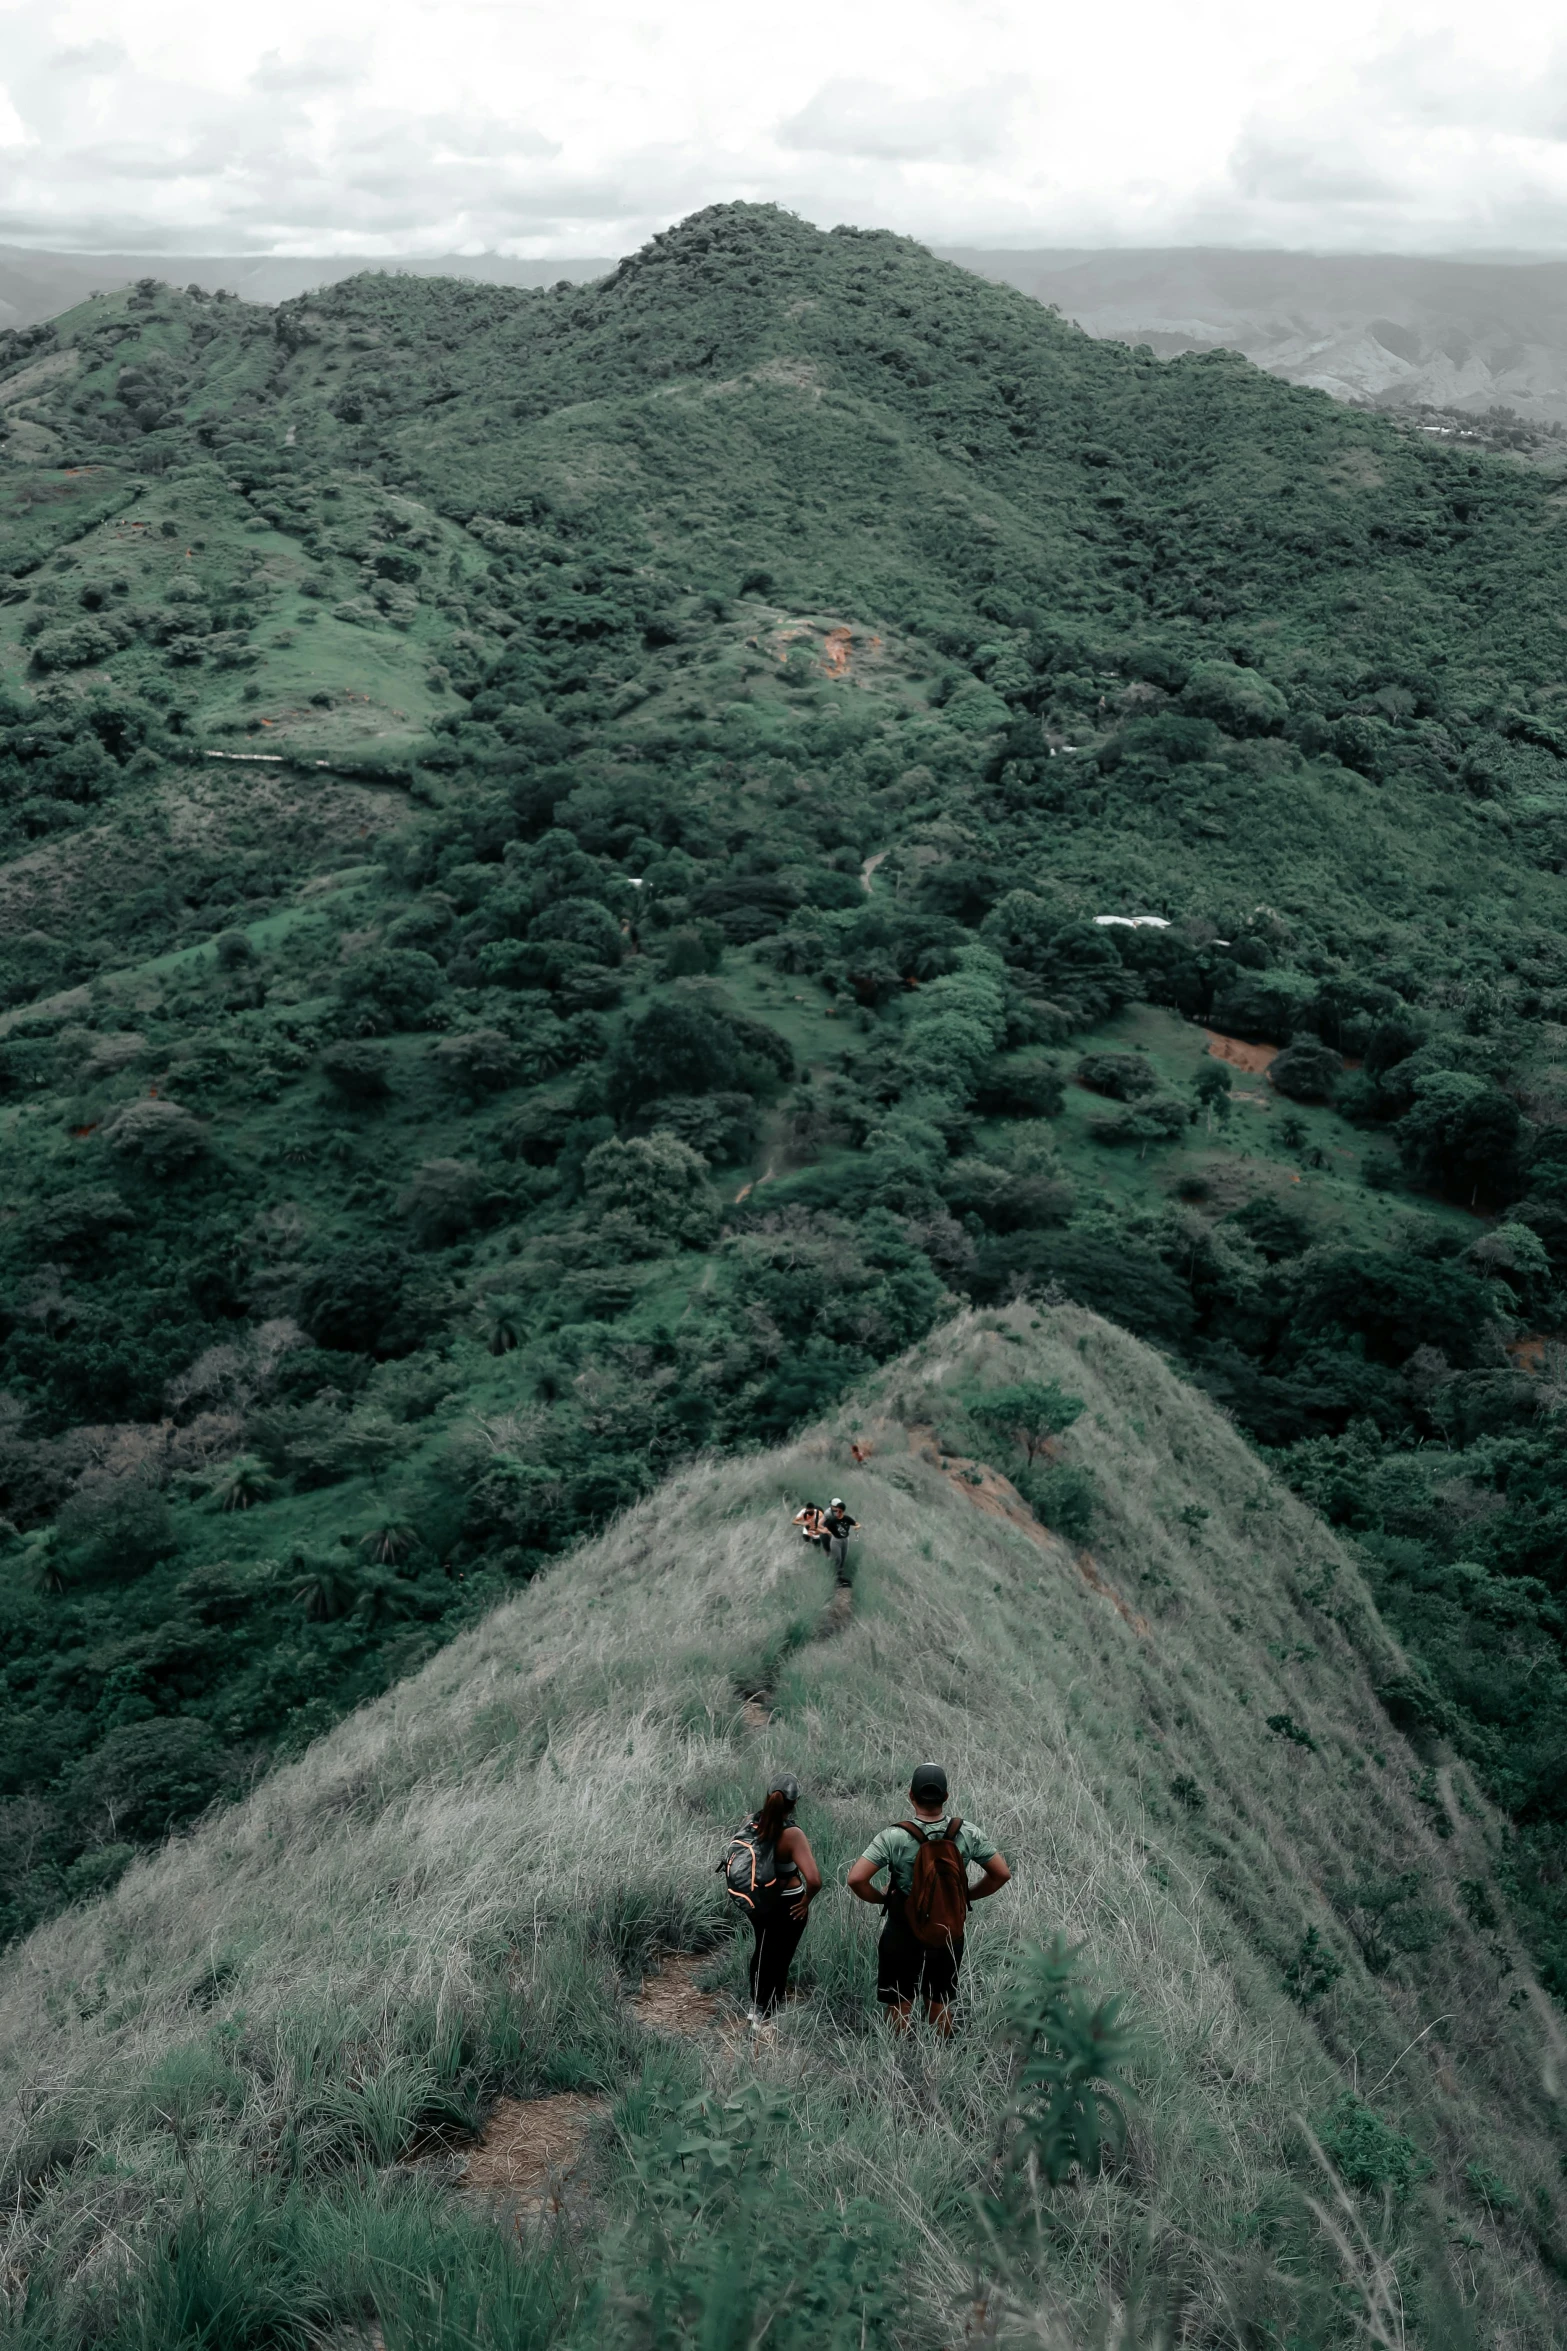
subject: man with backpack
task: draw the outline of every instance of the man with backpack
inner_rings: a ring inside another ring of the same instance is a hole
[[[923,1996],[927,2020],[942,2036],[950,2036],[968,1907],[998,1892],[1010,1879],[1010,1868],[982,1831],[947,1811],[948,1783],[943,1767],[926,1763],[915,1768],[909,1790],[912,1817],[882,1830],[848,1871],[848,1888],[861,1900],[887,1912],[878,1950],[878,1998],[901,2033],[909,2028],[916,2000]],[[879,1892],[873,1882],[885,1867],[889,1877],[887,1892]],[[967,1872],[971,1861],[984,1873],[971,1887]]]

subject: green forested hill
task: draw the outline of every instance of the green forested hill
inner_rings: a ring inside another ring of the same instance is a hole
[[[1066,1292],[1163,1346],[1358,1544],[1381,1604],[1421,1662],[1388,1699],[1438,1775],[1461,1752],[1516,1824],[1508,1866],[1549,1982],[1566,1988],[1561,1280],[1567,1261],[1567,797],[1562,494],[1523,465],[1446,450],[1213,353],[1169,363],[1103,343],[905,243],[734,205],[687,221],[595,285],[534,292],[366,276],[271,312],[147,284],[0,343],[0,683],[0,1217],[6,1902],[22,1927],[375,1691],[698,1448],[778,1439],[962,1300]],[[1097,1507],[1091,1463],[1030,1497],[1046,1522],[1081,1538]]]

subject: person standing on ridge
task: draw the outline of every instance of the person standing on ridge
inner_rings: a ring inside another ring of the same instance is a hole
[[[928,1763],[915,1768],[908,1791],[914,1817],[883,1829],[849,1870],[847,1884],[858,1899],[887,1912],[878,1947],[877,2000],[887,2009],[898,2032],[908,2031],[916,1999],[924,1997],[926,2019],[942,2036],[950,2038],[968,1906],[1000,1891],[1010,1880],[1010,1868],[982,1831],[947,1811],[948,1783],[944,1768]],[[886,1893],[878,1892],[873,1881],[885,1867],[890,1878]],[[971,1887],[967,1872],[971,1861],[984,1873]]]
[[[783,1999],[793,1959],[808,1922],[810,1904],[823,1882],[808,1839],[792,1819],[799,1795],[798,1783],[791,1775],[782,1775],[768,1792],[763,1803],[732,1838],[719,1865],[726,1877],[726,1890],[745,1912],[754,1933],[748,1972],[753,2026],[769,2021]]]
[[[834,1497],[821,1522],[821,1543],[832,1562],[839,1582],[847,1582],[846,1565],[848,1539],[859,1523],[848,1513],[842,1498]]]

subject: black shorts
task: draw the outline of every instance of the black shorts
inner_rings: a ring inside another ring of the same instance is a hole
[[[934,1945],[921,1942],[907,1924],[902,1901],[895,1897],[888,1903],[878,1948],[877,1997],[882,2004],[910,2002],[920,1999],[946,2006],[955,1998],[963,1950],[961,1938],[955,1945]]]

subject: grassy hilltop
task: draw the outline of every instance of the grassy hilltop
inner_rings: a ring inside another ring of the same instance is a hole
[[[1170,362],[1103,343],[903,242],[737,205],[683,223],[593,285],[534,291],[366,276],[271,311],[146,283],[0,342],[0,1670],[0,1909],[11,1933],[111,1884],[134,1855],[376,1695],[701,1451],[782,1441],[960,1306],[1068,1296],[1155,1343],[1345,1536],[1412,1662],[1388,1701],[1424,1753],[1432,1821],[1441,1772],[1462,1757],[1511,1824],[1500,1862],[1546,1984],[1566,1988],[1563,1335],[1567,1320],[1567,731],[1560,714],[1567,559],[1558,486],[1529,465],[1435,446],[1214,352]],[[1093,1541],[1105,1480],[1037,1470],[1029,1504],[1058,1535]]]
[[[1463,1765],[1444,1771],[1434,1812],[1421,1755],[1389,1726],[1379,1696],[1407,1672],[1346,1550],[1152,1350],[1080,1309],[1017,1307],[948,1324],[791,1447],[693,1467],[228,1813],[130,1869],[107,1900],[40,1930],[0,1974],[0,2040],[13,2197],[6,2274],[31,2280],[21,2343],[255,2344],[382,2339],[389,2345],[750,2342],[765,2319],[783,2345],[1087,2340],[1112,2297],[1133,2339],[1319,2345],[1357,2340],[1544,2345],[1561,2338],[1558,2029],[1504,1918],[1495,1872],[1505,1833]],[[949,1758],[957,1800],[1013,1857],[1015,1886],[974,1923],[968,2028],[954,2044],[891,2045],[873,2012],[872,1920],[843,1893],[842,1872],[924,1752]],[[720,1988],[742,1982],[711,1864],[731,1818],[778,1765],[800,1774],[804,1821],[831,1878],[802,1950],[802,1998],[768,2046],[725,2034],[652,2036],[627,1998],[659,1951],[707,1950]],[[1029,2185],[1007,2122],[1017,2094],[1002,2029],[1027,1951],[1064,1928],[1087,1985],[1124,1994],[1134,2036],[1128,2145],[1102,2175]],[[509,2242],[451,2192],[463,2146],[498,2094],[599,2096],[565,2236]],[[997,1434],[1030,1382],[1082,1408],[1053,1448],[1058,1473],[1091,1467],[1107,1496],[1091,1553],[1046,1533],[998,1470]],[[864,1522],[850,1616],[831,1609],[828,1570],[786,1525],[794,1498],[831,1480]]]

